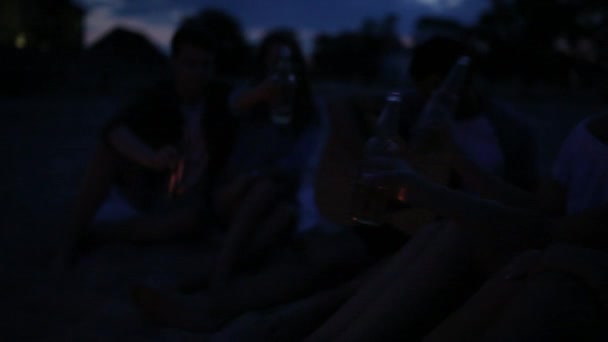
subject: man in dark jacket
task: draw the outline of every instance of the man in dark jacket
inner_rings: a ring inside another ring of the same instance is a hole
[[[173,36],[171,49],[172,79],[161,83],[141,93],[105,126],[102,133],[102,141],[97,148],[87,171],[71,222],[71,249],[108,241],[151,241],[190,236],[201,231],[201,219],[204,213],[211,214],[209,205],[214,181],[222,170],[230,154],[234,139],[235,125],[228,106],[229,86],[213,80],[212,73],[215,41],[205,32],[182,26]]]

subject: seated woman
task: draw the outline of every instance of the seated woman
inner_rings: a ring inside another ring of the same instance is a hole
[[[318,146],[320,126],[320,108],[314,100],[305,62],[297,41],[291,31],[277,30],[268,34],[261,42],[255,62],[252,86],[233,95],[231,105],[239,120],[236,147],[224,175],[225,182],[215,197],[215,206],[227,228],[226,235],[211,282],[216,287],[226,283],[239,264],[254,263],[279,243],[283,242],[294,232],[299,220],[297,195],[301,185],[314,166],[314,153]],[[282,63],[288,65],[292,84],[282,84],[275,78],[275,69]],[[276,121],[279,109],[283,111],[281,121]],[[289,98],[284,99],[286,92]]]
[[[608,115],[587,119],[574,129],[566,141],[556,162],[553,174],[537,194],[529,193],[511,186],[481,169],[456,148],[450,151],[452,167],[475,189],[478,196],[452,190],[434,183],[415,173],[404,160],[378,159],[370,161],[368,183],[397,189],[405,185],[412,205],[433,209],[437,214],[450,219],[445,227],[428,226],[414,237],[387,266],[382,274],[367,283],[320,328],[309,337],[310,341],[365,341],[373,339],[388,339],[406,336],[413,339],[422,337],[447,314],[458,307],[477,287],[482,279],[493,273],[514,256],[531,247],[543,246],[550,241],[563,241],[590,247],[605,248],[608,242],[605,226],[608,221],[608,185],[607,172]],[[447,140],[445,148],[458,147],[454,140]],[[451,137],[451,131],[445,130],[443,136]]]
[[[261,43],[257,53],[255,73],[251,86],[234,94],[231,103],[240,124],[235,150],[224,175],[225,180],[215,197],[215,207],[226,226],[226,238],[220,251],[215,270],[210,276],[204,274],[198,279],[193,279],[183,286],[192,292],[209,284],[216,290],[220,284],[226,285],[231,275],[241,268],[259,265],[264,257],[272,254],[276,246],[287,241],[295,232],[303,241],[307,238],[300,233],[310,232],[322,222],[314,202],[313,182],[324,137],[325,122],[323,106],[314,99],[306,70],[306,65],[293,32],[286,30],[277,30],[269,33]],[[285,48],[288,52],[288,62],[295,80],[292,103],[293,111],[289,120],[273,121],[273,112],[282,92],[287,92],[276,78],[275,71],[278,62],[285,64]]]

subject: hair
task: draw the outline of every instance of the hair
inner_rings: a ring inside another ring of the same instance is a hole
[[[258,83],[267,77],[270,70],[267,70],[266,62],[266,58],[272,46],[279,45],[284,45],[290,48],[292,55],[292,60],[297,83],[296,88],[294,117],[291,124],[296,131],[300,131],[309,124],[314,121],[319,119],[312,95],[312,89],[308,74],[308,67],[297,38],[295,34],[292,30],[282,28],[271,31],[264,37],[259,45],[255,54],[252,73],[254,83]]]
[[[433,75],[437,75],[442,79],[447,75],[449,71],[461,55],[471,55],[472,51],[464,44],[456,40],[441,36],[435,36],[418,45],[413,49],[412,58],[409,67],[409,73],[412,79],[416,82],[421,82]]]
[[[205,29],[197,27],[186,20],[177,30],[173,36],[171,42],[171,56],[173,57],[177,56],[184,45],[192,45],[212,53],[215,53],[217,47],[217,43],[215,37]]]

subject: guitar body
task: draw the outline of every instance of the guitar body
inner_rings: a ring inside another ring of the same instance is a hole
[[[353,184],[357,177],[357,166],[363,158],[366,139],[363,135],[353,113],[353,107],[345,103],[335,103],[330,105],[328,110],[330,129],[329,135],[324,146],[317,174],[315,189],[316,203],[321,214],[328,220],[336,224],[347,226],[353,225],[351,207]],[[416,155],[403,144],[403,156],[419,173],[441,184],[447,184],[449,179],[449,170],[439,157]],[[418,228],[435,220],[435,214],[428,210],[420,208],[408,208],[387,215],[386,222],[406,234],[413,234]],[[379,109],[367,108],[367,110],[374,110],[379,113]]]

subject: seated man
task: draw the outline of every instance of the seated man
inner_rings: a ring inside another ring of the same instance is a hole
[[[491,95],[483,92],[474,84],[475,74],[471,71],[453,118],[455,139],[473,161],[486,170],[499,176],[514,185],[531,191],[537,186],[538,178],[536,144],[531,135],[530,128],[522,121],[522,117],[494,99]],[[443,37],[435,37],[415,47],[409,69],[409,73],[415,87],[414,91],[406,92],[403,99],[404,109],[401,122],[402,136],[407,140],[417,122],[424,105],[446,75],[451,66],[455,63],[458,57],[469,53],[463,44]]]
[[[538,184],[537,145],[522,118],[481,90],[474,83],[474,73],[470,73],[456,109],[451,118],[455,139],[462,147],[464,151],[477,165],[512,184],[527,190],[534,190]],[[344,224],[349,224],[348,202],[343,199],[350,194],[351,180],[362,151],[364,142],[372,132],[375,118],[381,111],[383,101],[375,96],[355,96],[337,104],[332,111],[332,129],[320,173],[326,175],[317,186],[318,190],[317,198],[324,215]],[[415,47],[409,67],[409,73],[415,89],[406,89],[402,94],[400,124],[400,135],[406,143],[410,143],[412,133],[418,123],[421,112],[433,92],[437,88],[459,56],[469,53],[463,44],[447,38],[435,37]],[[378,255],[386,255],[397,250],[407,238],[403,236],[403,232],[393,229],[401,218],[397,215],[388,224],[370,229],[364,226],[354,228],[364,237],[373,252]],[[444,164],[418,170],[423,174],[438,174],[441,182],[451,187],[476,192],[474,186],[452,171]],[[405,228],[401,224],[401,230],[409,236],[414,229]]]
[[[214,180],[222,169],[231,150],[234,138],[234,124],[228,108],[229,87],[212,80],[214,41],[207,33],[182,26],[176,32],[171,42],[172,80],[161,83],[144,92],[104,127],[102,139],[89,166],[82,189],[77,199],[76,208],[70,225],[72,238],[76,238],[78,247],[83,247],[85,242],[124,241],[147,241],[162,240],[195,233],[199,228],[201,214],[207,206]]]

